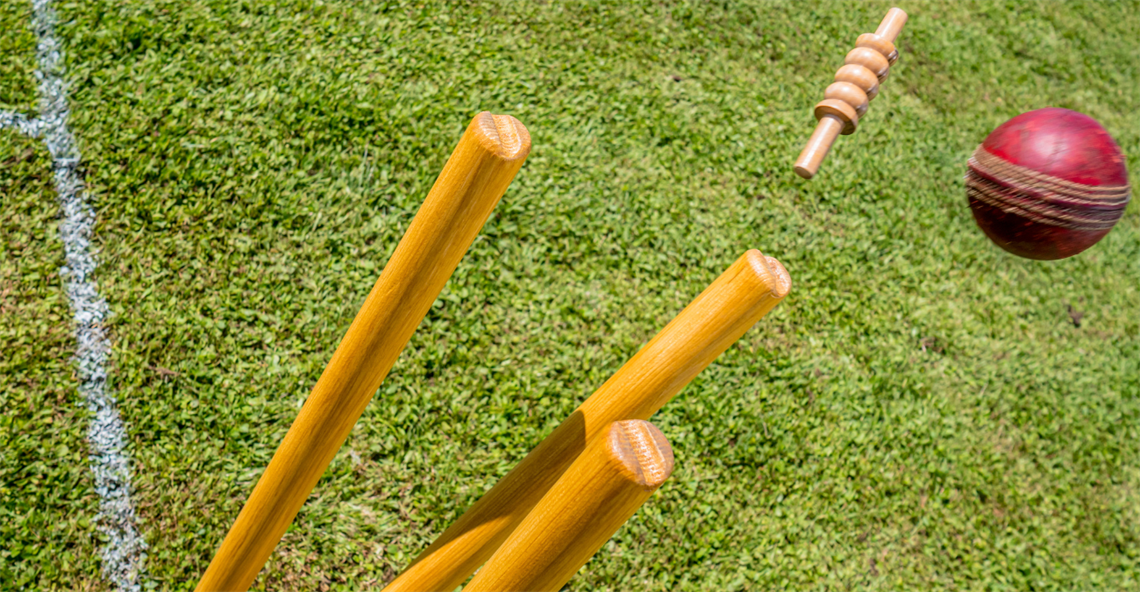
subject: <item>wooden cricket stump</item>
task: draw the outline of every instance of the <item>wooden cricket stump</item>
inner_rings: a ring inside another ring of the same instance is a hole
[[[354,426],[403,349],[523,163],[530,150],[530,133],[513,117],[482,112],[472,120],[363,305],[198,584],[197,592],[246,591]]]
[[[794,169],[799,176],[809,180],[816,174],[831,146],[840,134],[847,135],[854,133],[860,119],[865,113],[869,103],[879,92],[879,86],[888,75],[890,66],[894,64],[899,55],[894,42],[907,20],[907,14],[899,8],[891,8],[875,32],[861,35],[856,39],[856,48],[847,54],[844,66],[837,71],[834,81],[825,91],[825,99],[816,105],[814,113],[818,122],[814,132],[796,162]]]
[[[592,439],[616,421],[649,418],[786,296],[792,286],[790,276],[779,262],[752,249],[740,257],[531,452],[428,547],[385,590],[389,592],[453,591],[495,552],[562,475]]]
[[[672,473],[674,461],[672,450],[662,433],[646,420],[629,420],[611,423],[607,429],[594,438],[464,589],[464,592],[557,592],[637,510]]]

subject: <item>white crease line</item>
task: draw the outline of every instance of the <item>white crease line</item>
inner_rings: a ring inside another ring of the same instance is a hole
[[[34,138],[40,136],[40,128],[41,122],[37,119],[28,119],[23,115],[19,113],[5,110],[0,110],[0,129],[13,129],[26,136]]]
[[[108,540],[101,551],[103,575],[120,591],[141,592],[147,545],[136,529],[136,515],[131,500],[131,475],[127,447],[128,436],[109,386],[106,365],[112,347],[104,325],[110,313],[106,302],[98,293],[93,274],[97,266],[91,241],[95,216],[79,173],[80,153],[68,124],[69,114],[67,90],[60,46],[53,33],[57,18],[50,0],[33,0],[32,28],[37,38],[36,54],[38,65],[35,75],[39,83],[39,119],[30,120],[11,113],[12,128],[32,131],[42,137],[51,156],[54,179],[63,216],[59,227],[67,262],[60,270],[73,311],[77,346],[78,389],[92,416],[88,431],[90,464],[100,502],[97,524]]]

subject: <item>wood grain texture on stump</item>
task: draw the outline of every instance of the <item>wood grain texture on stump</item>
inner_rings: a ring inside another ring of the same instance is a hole
[[[530,133],[513,117],[482,112],[472,120],[299,413],[195,589],[199,592],[247,590],[346,438],[523,163],[530,150]]]
[[[388,591],[452,591],[488,560],[592,439],[613,422],[630,419],[646,420],[781,301],[791,289],[791,276],[777,260],[750,249],[726,270],[490,490],[447,529],[384,590]]]
[[[614,534],[672,473],[674,461],[672,449],[662,433],[649,422],[641,420],[613,422],[586,447],[465,588],[464,592],[557,592]]]

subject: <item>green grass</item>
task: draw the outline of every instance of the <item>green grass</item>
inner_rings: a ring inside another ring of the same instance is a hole
[[[1140,587],[1140,218],[1134,205],[1102,243],[1078,257],[1050,264],[1017,259],[991,245],[973,223],[963,195],[964,161],[989,130],[1022,111],[1048,106],[1073,108],[1101,120],[1124,149],[1134,180],[1140,173],[1140,3],[923,2],[911,4],[899,60],[855,135],[841,138],[817,179],[804,183],[790,166],[814,124],[809,112],[857,35],[874,29],[887,3],[619,3],[126,2],[86,0],[60,5],[75,128],[99,214],[100,289],[114,311],[112,382],[130,432],[141,529],[149,544],[148,574],[160,589],[191,590],[472,115],[481,110],[515,114],[533,134],[531,156],[257,581],[258,589],[361,590],[387,581],[741,253],[754,247],[781,260],[793,276],[793,294],[652,419],[673,443],[679,467],[669,481],[569,584],[573,590],[1120,590]],[[6,406],[20,410],[4,427],[3,510],[51,518],[54,531],[19,522],[0,533],[39,550],[69,545],[82,552],[63,564],[51,553],[0,557],[36,589],[100,588],[90,496],[65,331],[48,342],[19,337],[34,314],[3,308],[3,348],[35,361],[4,371]],[[4,171],[5,237],[39,233],[32,257],[7,245],[0,263],[22,306],[69,318],[56,274],[60,258],[41,152],[36,173]],[[29,79],[5,72],[0,100],[29,102]],[[39,485],[25,484],[12,457],[38,463]],[[66,503],[39,492],[49,484],[68,491]],[[48,403],[62,419],[46,425]]]
[[[0,109],[29,110],[36,104],[35,86],[36,82],[32,75],[35,65],[35,38],[29,26],[31,19],[32,7],[30,2],[6,2],[0,4],[0,56],[4,57],[0,61]]]

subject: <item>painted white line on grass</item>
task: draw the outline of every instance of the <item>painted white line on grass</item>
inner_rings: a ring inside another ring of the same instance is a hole
[[[37,39],[36,53],[38,68],[35,74],[39,84],[39,119],[28,120],[13,114],[14,127],[32,130],[41,136],[51,156],[54,180],[63,216],[59,227],[67,261],[61,271],[74,315],[79,390],[92,416],[88,431],[90,463],[100,501],[98,526],[108,539],[101,552],[103,574],[119,591],[140,592],[146,556],[146,542],[137,532],[135,511],[131,501],[131,473],[126,449],[127,433],[118,413],[115,399],[108,384],[106,365],[111,345],[104,325],[109,313],[107,303],[99,294],[92,276],[97,266],[91,241],[95,216],[78,171],[80,153],[68,125],[69,107],[60,46],[55,36],[56,14],[49,0],[33,0],[32,27]]]
[[[5,110],[0,110],[0,129],[13,129],[26,136],[34,138],[39,136],[40,132],[40,121],[37,119],[28,119],[23,115],[19,113]]]

